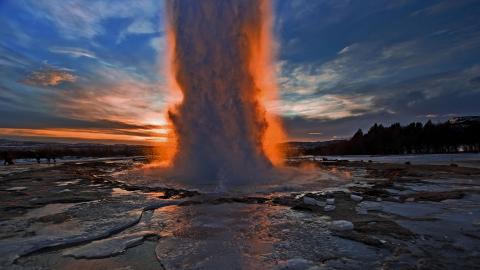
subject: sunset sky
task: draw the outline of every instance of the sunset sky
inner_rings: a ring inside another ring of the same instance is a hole
[[[395,122],[407,123],[414,121],[443,121],[453,116],[480,115],[480,0],[274,0],[275,19],[274,28],[278,43],[276,68],[281,101],[268,109],[282,116],[290,138],[294,140],[325,140],[348,137],[359,128],[368,128],[375,122],[388,125]],[[0,0],[0,137],[35,140],[87,141],[143,143],[161,141],[166,132],[164,115],[165,105],[170,102],[164,72],[166,48],[163,3],[157,0]]]

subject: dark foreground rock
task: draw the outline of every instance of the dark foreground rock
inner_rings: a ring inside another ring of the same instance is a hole
[[[312,174],[320,172],[321,177],[302,182],[293,180],[278,187],[251,192],[215,193],[202,193],[194,190],[169,188],[153,185],[141,185],[120,181],[118,175],[141,165],[130,160],[118,160],[114,162],[96,162],[32,167],[27,170],[17,169],[9,173],[2,173],[0,184],[0,269],[290,269],[478,269],[480,262],[480,170],[453,166],[398,165],[361,162],[318,162],[309,165]]]

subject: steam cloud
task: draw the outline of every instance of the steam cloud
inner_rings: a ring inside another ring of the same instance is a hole
[[[268,65],[264,50],[269,46],[265,30],[269,27],[270,6],[268,1],[256,0],[168,0],[167,5],[167,14],[169,22],[170,45],[172,50],[171,61],[171,74],[183,95],[183,101],[169,110],[169,118],[174,127],[177,146],[177,151],[173,158],[172,169],[184,180],[205,183],[241,184],[264,179],[273,166],[274,157],[267,149],[268,140],[277,141],[268,137],[269,129],[277,125],[267,113],[263,104],[263,98],[269,90],[261,80],[262,72],[258,69],[265,69]],[[280,128],[276,127],[278,133],[284,134]]]

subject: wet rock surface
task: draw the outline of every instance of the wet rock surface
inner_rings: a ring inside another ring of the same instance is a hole
[[[477,269],[480,262],[480,170],[458,166],[442,166],[319,161],[307,163],[309,170],[321,172],[299,183],[293,179],[291,184],[250,192],[215,193],[153,185],[144,185],[128,181],[128,171],[143,165],[128,159],[74,163],[16,169],[8,173],[3,170],[0,179],[0,269],[308,269]],[[306,165],[293,162],[292,166]]]

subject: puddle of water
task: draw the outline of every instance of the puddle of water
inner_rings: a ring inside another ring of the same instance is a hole
[[[158,198],[163,197],[165,196],[165,192],[150,192],[146,193],[147,197],[152,198]]]
[[[113,197],[124,196],[132,195],[135,192],[130,191],[120,188],[112,188],[112,190],[111,194]]]

